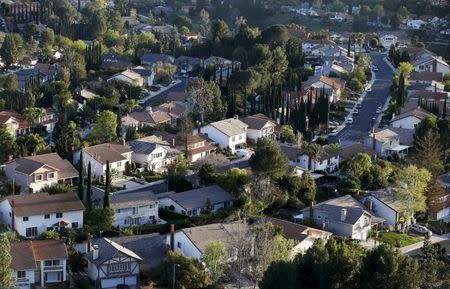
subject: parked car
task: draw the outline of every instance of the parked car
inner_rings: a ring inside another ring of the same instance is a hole
[[[372,91],[371,87],[370,87],[366,89],[366,92],[371,92]]]
[[[357,109],[361,109],[362,108],[362,104],[361,103],[357,103],[356,106]]]
[[[424,226],[417,224],[413,224],[410,226],[410,230],[417,233],[424,234],[424,235],[427,234],[431,236],[432,234],[432,233],[429,229]]]
[[[374,72],[378,72],[378,67],[374,65],[372,68],[372,69]]]
[[[355,109],[352,114],[354,115],[358,115],[359,113],[358,109]]]
[[[329,132],[330,137],[331,136],[335,136],[339,133],[338,132],[337,128],[335,128],[333,129]]]
[[[346,124],[350,125],[353,124],[353,118],[349,118],[346,120]]]
[[[249,157],[255,153],[251,150],[247,149],[237,149],[236,151],[236,155],[240,158],[245,158]]]
[[[382,110],[381,106],[379,106],[376,111],[376,114],[380,114],[382,111]]]

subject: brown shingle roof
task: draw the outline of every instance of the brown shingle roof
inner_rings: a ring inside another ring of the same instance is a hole
[[[414,71],[416,72],[412,72],[410,76],[410,81],[426,81],[430,82],[434,80],[434,81],[441,82],[443,81],[443,73],[439,72],[430,72],[426,71],[422,72],[418,72]]]
[[[102,164],[106,164],[107,161],[114,162],[128,160],[122,155],[126,153],[132,152],[131,148],[127,145],[116,143],[104,143],[106,144],[101,144],[89,147],[83,149],[83,153],[87,153],[88,154],[97,161]]]
[[[246,123],[247,124],[249,129],[261,130],[265,125],[269,123],[270,125],[274,127],[276,126],[275,122],[268,117],[260,113],[254,115],[243,118],[242,117],[242,122]]]
[[[68,160],[63,159],[56,153],[48,153],[50,154],[45,154],[33,156],[25,157],[15,160],[19,164],[15,171],[19,171],[29,175],[42,166],[46,165],[57,170],[58,172],[58,180],[62,179],[73,178],[78,176],[78,172]]]
[[[371,157],[376,155],[376,152],[372,149],[365,145],[360,143],[354,143],[356,144],[351,144],[347,146],[340,148],[339,152],[340,160],[343,161],[348,159],[354,156],[359,153],[363,153],[367,154]]]
[[[46,193],[26,194],[22,195],[8,196],[7,199],[13,208],[15,216],[19,217],[24,216],[28,216],[39,215],[62,212],[79,211],[84,211],[84,206],[78,197],[76,193],[72,192],[64,193],[52,195]]]
[[[13,110],[7,110],[5,111],[0,111],[0,118],[5,121],[5,122],[11,117],[15,118],[19,123],[19,128],[28,128],[32,126],[23,118],[21,114]],[[4,123],[3,121],[1,122]]]
[[[14,270],[36,270],[37,266],[36,262],[41,260],[62,259],[68,259],[68,254],[66,246],[63,240],[34,240],[32,241],[16,241],[11,243],[11,250],[10,250],[12,259],[11,262],[11,268]]]
[[[268,218],[267,221],[273,224],[282,228],[283,230],[283,236],[287,239],[289,239],[301,242],[309,236],[316,237],[321,237],[325,238],[333,234],[332,233],[317,229],[284,220],[275,218]]]
[[[398,115],[393,119],[392,118],[391,123],[398,120],[408,117],[412,116],[417,118],[421,120],[423,120],[431,116],[433,116],[434,115],[424,110],[419,107],[417,107],[413,109],[405,112]]]

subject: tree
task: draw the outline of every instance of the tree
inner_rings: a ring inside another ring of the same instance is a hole
[[[98,144],[99,143],[105,143],[115,141],[117,138],[116,132],[117,122],[116,116],[113,112],[109,111],[104,111],[98,115],[96,119],[96,123],[92,131],[89,136],[89,140],[94,143]]]
[[[198,260],[184,256],[182,253],[176,252],[169,252],[167,258],[161,262],[159,267],[160,275],[160,280],[165,287],[172,286],[173,269],[175,264],[180,265],[176,269],[176,277],[175,288],[180,289],[200,289],[207,288],[213,284],[213,280],[202,264]]]
[[[211,27],[211,32],[213,41],[218,41],[222,42],[230,37],[231,33],[228,26],[225,21],[221,20],[214,20]]]
[[[293,130],[291,126],[287,125],[283,125],[282,127],[281,125],[281,137],[285,142],[292,143],[295,141],[295,135]]]
[[[271,26],[263,31],[261,35],[265,43],[266,43],[272,46],[284,45],[288,40],[289,39],[289,35],[288,30],[286,26],[281,24],[277,24]]]
[[[0,163],[4,163],[4,162],[8,161],[8,159],[16,153],[17,148],[14,137],[5,124],[0,124],[0,148],[1,146],[0,155]]]
[[[287,171],[288,167],[288,159],[276,141],[272,139],[268,138],[260,138],[257,142],[257,146],[255,150],[255,154],[252,155],[249,161],[250,166],[255,173],[268,177],[276,178],[283,175]]]
[[[399,170],[395,175],[394,187],[396,192],[396,196],[404,213],[403,217],[405,221],[411,218],[415,212],[425,212],[426,208],[426,198],[424,193],[431,178],[431,174],[428,170],[421,168],[420,169],[413,165],[410,165]]]
[[[369,155],[368,155],[364,153],[358,153],[358,154],[352,157],[347,161],[345,166],[343,170],[345,173],[352,177],[360,178],[363,174],[369,172],[372,166],[372,161]]]
[[[206,246],[204,250],[202,258],[205,265],[211,275],[213,279],[216,283],[223,277],[228,266],[227,260],[228,256],[227,250],[224,244],[220,241],[210,241]]]
[[[194,110],[200,114],[201,123],[204,124],[206,118],[206,121],[210,122],[223,119],[226,109],[224,104],[222,98],[221,92],[217,84],[211,81],[206,81],[202,79],[198,79],[193,81],[189,84],[188,91],[189,97],[192,97],[194,104]]]
[[[91,167],[91,163],[90,160],[88,164],[87,175],[86,196],[86,201],[85,203],[88,216],[91,212],[92,208],[92,198],[93,194],[92,185],[92,176]]]
[[[36,238],[39,240],[59,240],[60,238],[58,232],[54,231],[46,231],[42,233]]]
[[[200,168],[198,174],[200,185],[207,186],[212,184],[215,183],[218,173],[214,166],[208,163],[204,163]]]
[[[41,39],[40,43],[39,43],[42,48],[52,48],[55,42],[55,35],[53,29],[49,28],[46,28],[42,33]]]
[[[24,57],[25,51],[23,40],[20,34],[12,33],[7,33],[0,49],[0,55],[4,63],[6,68],[8,68],[13,64],[19,63]]]
[[[78,192],[78,196],[79,198],[83,203],[84,199],[84,183],[83,172],[84,168],[83,163],[83,150],[81,150],[80,153],[80,157],[78,171],[79,172],[78,179],[78,187],[77,185]]]
[[[433,176],[437,176],[444,170],[444,166],[442,160],[442,149],[439,142],[439,135],[431,130],[427,130],[423,136],[417,139],[415,150],[416,150],[415,157],[415,162],[417,166],[427,169]]]
[[[209,36],[210,29],[209,24],[210,26],[210,17],[208,12],[204,9],[203,8],[200,12],[200,34],[201,32],[202,36],[207,37]]]
[[[0,236],[0,277],[1,275],[0,282],[0,288],[5,289],[16,289],[15,283],[15,279],[13,276],[11,268],[11,248],[9,240],[6,236]]]
[[[421,249],[419,265],[420,269],[422,272],[425,281],[422,288],[426,289],[430,289],[447,288],[450,286],[450,270],[447,265],[445,261],[446,257],[446,250],[438,243],[431,243],[431,237],[428,233],[424,239],[424,243]]]
[[[315,143],[311,143],[306,145],[305,149],[308,155],[308,168],[310,171],[314,171],[316,169],[314,168],[313,167],[313,161],[317,161],[320,156],[322,153],[322,147],[319,145]]]
[[[105,208],[109,208],[110,205],[109,200],[109,196],[111,192],[111,177],[110,164],[108,159],[107,161],[105,173],[105,189],[104,194],[103,207]]]
[[[265,273],[261,281],[258,285],[260,289],[277,289],[281,288],[286,289],[296,289],[300,288],[297,283],[297,272],[295,267],[295,263],[287,261],[278,261],[270,264]]]
[[[35,126],[39,123],[41,118],[46,116],[47,114],[46,110],[43,108],[33,107],[29,107],[31,108],[25,108],[22,112],[22,114],[25,120],[28,121],[29,124],[34,127]]]
[[[423,283],[423,274],[416,261],[388,245],[383,244],[369,251],[363,258],[360,272],[357,277],[358,288],[376,289],[381,288],[404,289],[424,288],[418,285]]]
[[[86,223],[88,227],[90,232],[97,233],[106,231],[111,229],[114,215],[114,210],[108,207],[109,208],[100,208],[96,207],[98,208],[93,208],[90,213],[87,214]]]
[[[34,133],[27,133],[29,134],[22,135],[17,137],[16,142],[19,148],[20,155],[23,156],[35,155],[39,152],[45,149],[46,145],[46,143],[44,139],[38,134]]]

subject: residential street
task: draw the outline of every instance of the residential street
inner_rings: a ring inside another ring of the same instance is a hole
[[[181,91],[185,91],[187,87],[188,78],[186,77],[180,77],[182,78],[177,78],[182,81],[180,83],[153,97],[149,99],[143,104],[140,106],[145,107],[150,106],[154,106],[158,104],[165,99],[170,92]]]
[[[353,125],[348,125],[339,133],[337,137],[330,137],[330,142],[340,142],[341,146],[345,146],[353,143],[362,142],[364,138],[370,130],[371,126],[372,118],[377,117],[376,110],[379,105],[384,105],[390,93],[389,89],[392,82],[392,70],[384,61],[385,54],[377,53],[371,53],[372,63],[378,67],[379,71],[375,73],[375,78],[372,86],[372,90],[368,91],[362,103],[362,107],[359,111],[359,114],[353,117],[354,121]]]

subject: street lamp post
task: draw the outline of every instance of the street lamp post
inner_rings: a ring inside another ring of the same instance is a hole
[[[177,267],[181,267],[181,265],[176,263],[174,263],[173,266],[173,287],[171,288],[175,289],[176,275],[176,269]]]

